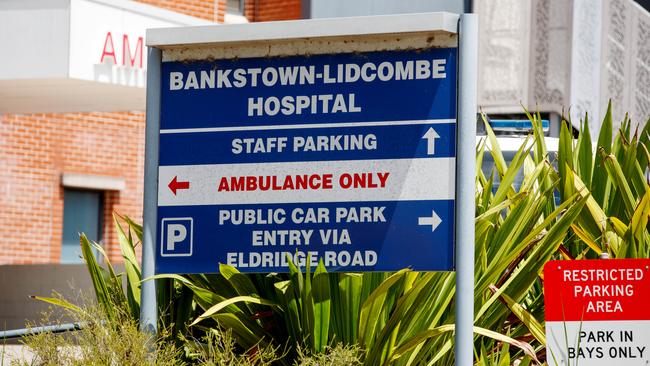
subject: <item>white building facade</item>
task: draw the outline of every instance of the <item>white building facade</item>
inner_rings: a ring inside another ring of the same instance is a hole
[[[474,10],[480,15],[479,88],[479,103],[484,112],[496,114],[519,114],[523,106],[530,110],[549,114],[551,121],[557,121],[559,115],[571,116],[573,125],[577,128],[587,112],[591,133],[596,137],[609,100],[612,100],[614,128],[618,127],[627,112],[634,125],[645,124],[650,115],[650,13],[632,0],[479,0],[474,2]]]
[[[303,0],[303,9],[307,10],[306,17],[314,18],[371,15],[431,11],[463,12],[471,10],[479,15],[480,30],[479,71],[479,104],[483,112],[503,118],[524,118],[523,106],[532,111],[540,111],[551,123],[551,135],[558,135],[561,115],[571,116],[573,125],[578,128],[582,117],[588,112],[591,133],[596,137],[610,97],[612,101],[615,127],[619,126],[627,111],[634,124],[645,123],[650,115],[650,16],[646,0],[453,0],[433,1],[363,0],[352,3],[348,0]],[[638,2],[644,2],[645,9]]]

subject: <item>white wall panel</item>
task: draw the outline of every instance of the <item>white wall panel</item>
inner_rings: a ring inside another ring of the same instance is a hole
[[[67,73],[69,34],[69,0],[2,0],[0,4],[0,49],[2,49],[0,60],[0,79],[24,79],[66,77]]]

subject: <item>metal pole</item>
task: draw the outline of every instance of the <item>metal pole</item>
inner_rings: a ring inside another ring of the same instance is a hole
[[[155,274],[155,244],[157,221],[158,170],[159,154],[159,145],[161,74],[161,63],[162,59],[161,50],[154,48],[148,48],[146,95],[146,130],[144,184],[143,222],[142,265],[142,278],[147,279]],[[140,330],[152,334],[157,334],[157,308],[156,285],[154,280],[142,282],[141,297],[140,322]]]
[[[70,323],[55,325],[40,326],[31,328],[26,328],[11,330],[0,331],[0,339],[7,339],[18,338],[33,335],[44,333],[59,333],[71,331],[80,330],[88,324],[87,322],[83,322],[79,323]]]
[[[473,11],[473,1],[471,0],[464,0],[464,12],[467,13],[472,13]]]
[[[457,144],[456,221],[456,249],[455,253],[456,271],[456,310],[455,347],[455,358],[457,366],[473,366],[473,329],[474,307],[474,259],[475,177],[476,166],[475,145],[477,114],[477,85],[478,17],[474,14],[461,14],[458,29],[459,44],[458,49],[458,105]]]

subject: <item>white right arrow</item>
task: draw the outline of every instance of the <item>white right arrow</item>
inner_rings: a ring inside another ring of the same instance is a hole
[[[431,231],[433,232],[442,222],[441,218],[432,210],[432,212],[431,216],[421,217],[418,218],[418,225],[423,226],[429,226],[429,224],[432,228]]]
[[[431,127],[427,130],[427,131],[422,138],[427,140],[427,154],[430,155],[434,155],[435,153],[435,140],[441,136]]]

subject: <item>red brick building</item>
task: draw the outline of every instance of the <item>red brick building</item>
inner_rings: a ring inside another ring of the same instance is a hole
[[[102,243],[112,260],[121,261],[112,216],[113,212],[130,216],[136,221],[141,221],[143,189],[144,141],[145,120],[144,110],[144,87],[134,91],[133,104],[109,112],[33,113],[14,112],[21,98],[10,93],[19,93],[19,86],[30,86],[29,82],[3,82],[0,74],[0,99],[5,99],[5,105],[0,101],[0,222],[0,264],[61,263],[78,261],[78,254],[69,250],[78,245],[75,238],[80,227],[96,233],[89,233]],[[133,12],[151,12],[157,18],[156,9],[163,9],[216,23],[297,19],[301,16],[300,0],[140,0],[149,7],[133,4]],[[132,34],[130,39],[115,32],[107,33],[103,49],[97,49],[90,57],[96,57],[95,80],[101,79],[104,58],[112,58],[116,64],[122,64],[112,76],[122,77],[128,72],[127,78],[145,74],[143,70],[127,70],[128,66],[135,67],[139,45]],[[0,5],[0,16],[13,17],[20,1],[11,1]],[[48,111],[48,103],[36,97],[26,103],[28,111]],[[93,95],[96,101],[120,99],[120,90],[104,97],[100,91]],[[53,100],[66,91],[58,87],[49,89],[45,96]],[[40,43],[48,42],[48,34],[40,34],[33,46],[40,47]],[[70,40],[83,30],[75,27],[71,20]],[[66,99],[74,102],[75,98],[83,98],[86,89],[80,88],[80,94]],[[57,0],[64,10],[72,5],[69,1]],[[57,101],[54,111],[67,109]],[[71,62],[75,51],[70,51],[67,62]],[[14,98],[10,103],[4,97],[5,93]],[[36,62],[48,63],[47,56]],[[7,35],[0,24],[0,34]],[[44,84],[50,77],[37,81]],[[132,1],[120,1],[127,6]],[[72,221],[86,223],[79,226]]]

